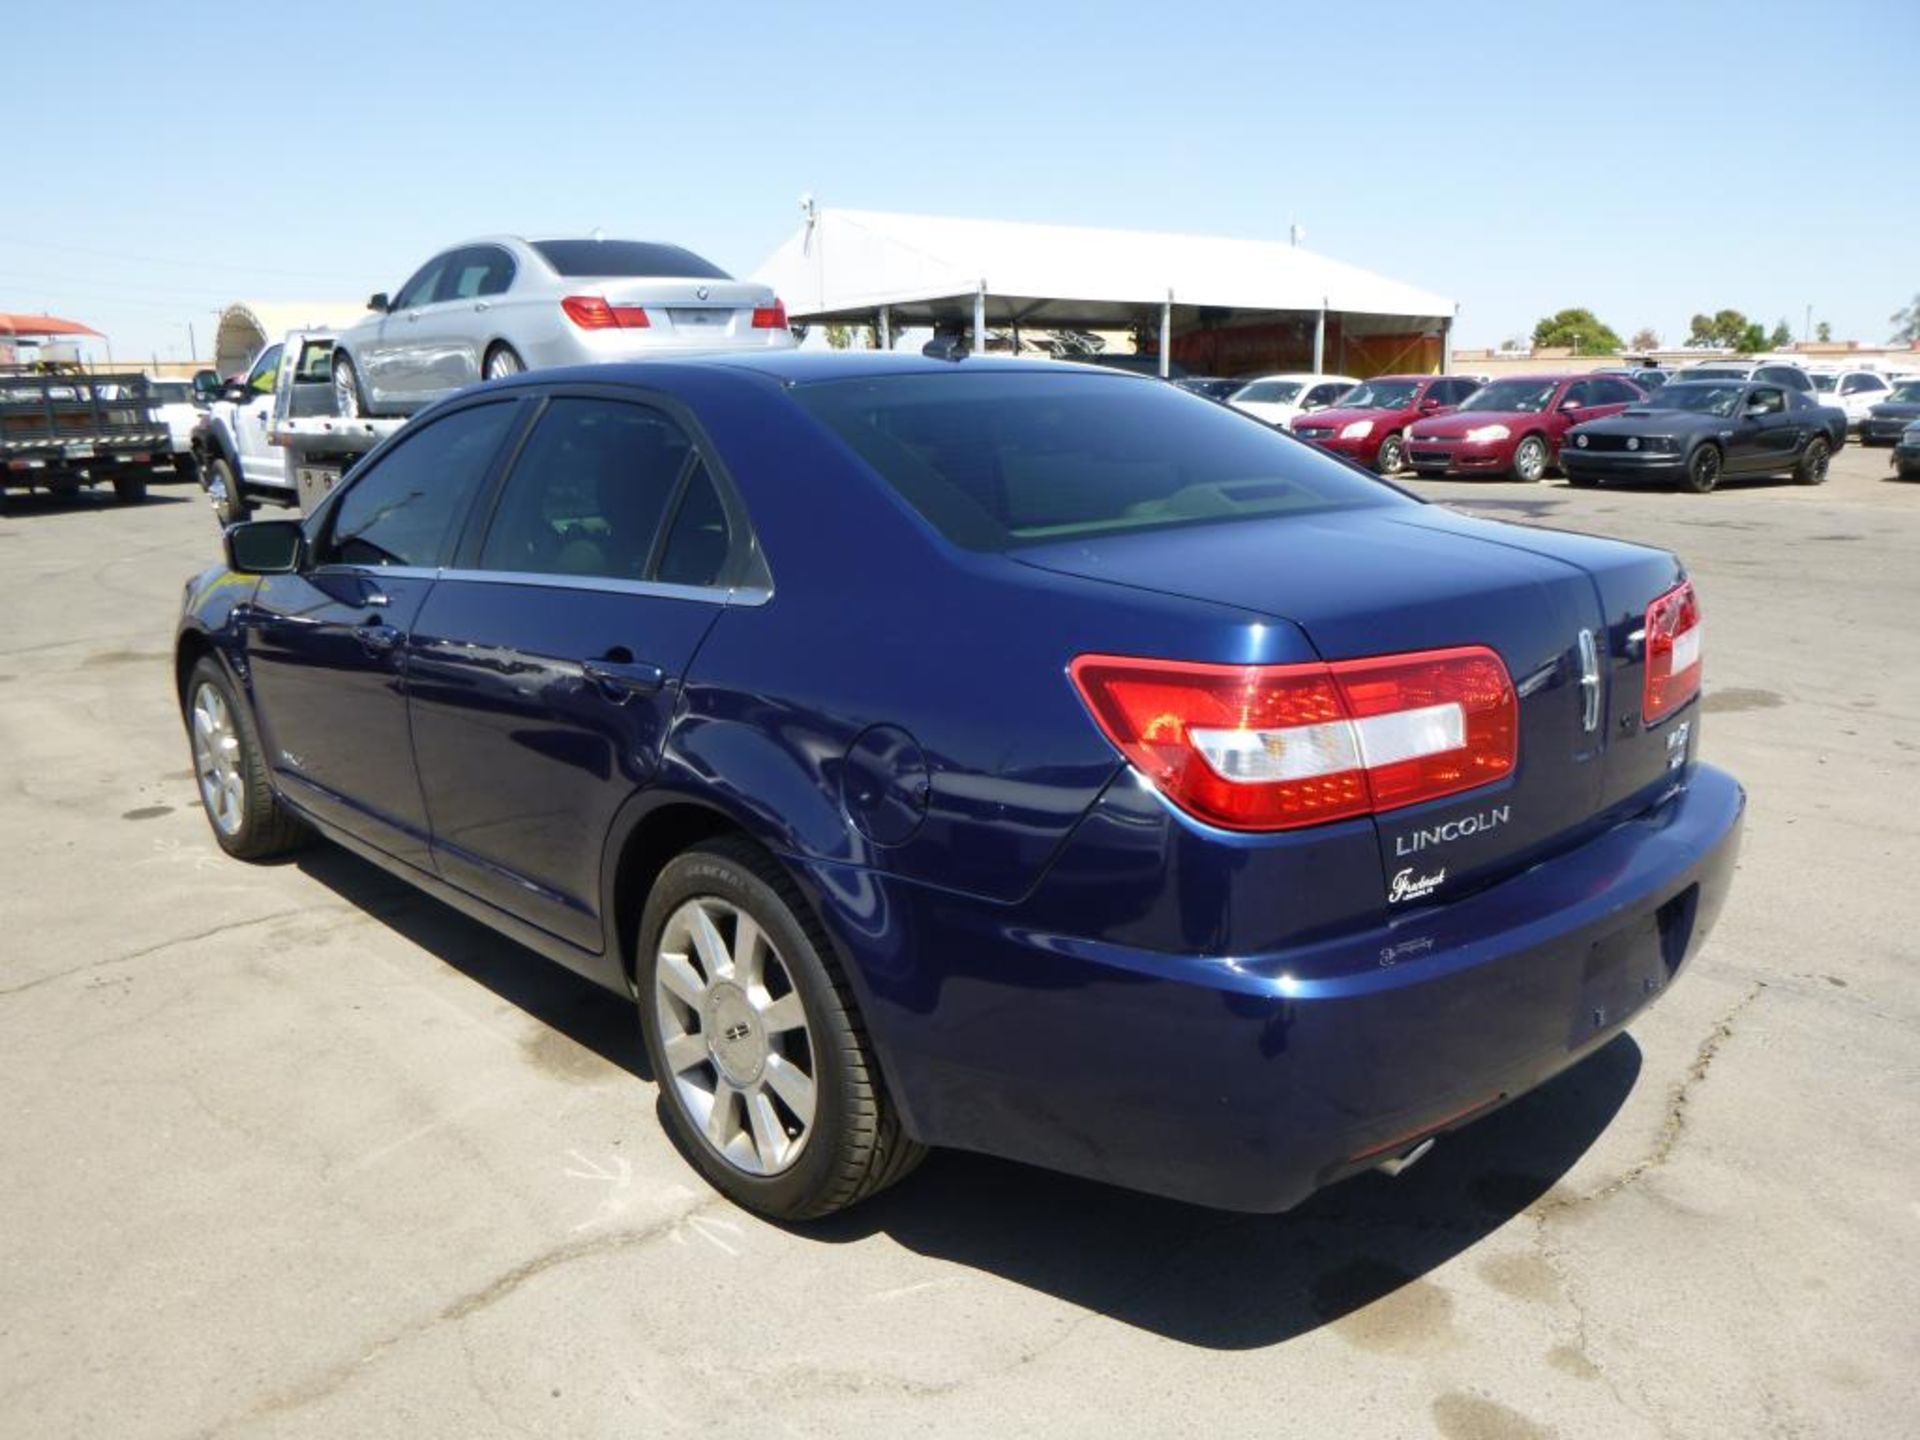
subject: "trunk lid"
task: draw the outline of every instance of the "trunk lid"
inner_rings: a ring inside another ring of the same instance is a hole
[[[1507,779],[1456,796],[1378,814],[1374,821],[1392,907],[1451,899],[1526,867],[1608,823],[1610,813],[1665,789],[1668,759],[1666,736],[1638,733],[1643,670],[1636,637],[1648,603],[1678,582],[1673,557],[1634,545],[1469,519],[1433,506],[1389,506],[1178,531],[1116,536],[1022,550],[1014,558],[1037,568],[1239,607],[1294,622],[1327,661],[1478,644],[1492,647],[1505,662],[1519,699],[1519,764]],[[1695,713],[1689,704],[1657,728],[1664,733]]]
[[[644,307],[651,327],[661,339],[695,342],[741,339],[753,334],[753,310],[775,304],[775,293],[767,286],[742,281],[697,279],[617,279],[568,281],[582,292],[601,294],[615,307]]]

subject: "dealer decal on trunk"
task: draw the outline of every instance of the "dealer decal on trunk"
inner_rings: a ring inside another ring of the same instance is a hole
[[[1445,867],[1431,874],[1416,876],[1413,869],[1409,867],[1400,871],[1394,876],[1389,889],[1388,898],[1389,903],[1399,903],[1427,896],[1441,885],[1446,877]]]

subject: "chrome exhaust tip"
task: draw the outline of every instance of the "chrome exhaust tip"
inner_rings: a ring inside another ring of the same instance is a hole
[[[1435,1137],[1430,1136],[1400,1154],[1380,1161],[1375,1168],[1389,1177],[1396,1177],[1425,1157],[1435,1144]]]

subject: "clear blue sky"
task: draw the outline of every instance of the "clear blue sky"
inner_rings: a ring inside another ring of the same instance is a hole
[[[1495,343],[1562,305],[1589,305],[1624,335],[1645,324],[1678,341],[1692,311],[1731,307],[1800,329],[1808,302],[1841,338],[1885,339],[1889,314],[1920,291],[1920,0],[1625,4],[1130,4],[748,4],[378,5],[326,0],[194,7],[10,2],[0,309],[66,312],[109,331],[117,356],[184,355],[189,321],[206,349],[213,310],[232,298],[355,299],[394,286],[434,249],[478,232],[607,233],[676,240],[748,273],[795,227],[801,191],[827,205],[1280,238],[1297,216],[1311,248],[1458,299],[1461,344]]]

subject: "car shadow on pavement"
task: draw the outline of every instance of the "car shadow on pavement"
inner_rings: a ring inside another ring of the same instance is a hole
[[[1358,1343],[1391,1350],[1420,1342],[1418,1334],[1393,1335],[1400,1323],[1412,1329],[1443,1325],[1452,1301],[1426,1275],[1516,1218],[1547,1193],[1604,1131],[1632,1090],[1642,1065],[1639,1048],[1624,1033],[1550,1083],[1437,1143],[1426,1158],[1394,1179],[1371,1173],[1322,1191],[1286,1215],[1240,1215],[1203,1209],[978,1156],[938,1151],[904,1184],[841,1216],[797,1228],[795,1234],[823,1241],[851,1241],[882,1233],[917,1253],[960,1264],[1060,1298],[1086,1310],[1188,1344],[1227,1351],[1268,1346],[1343,1320],[1378,1300],[1393,1301],[1359,1321]]]
[[[547,959],[337,846],[321,843],[298,853],[294,862],[302,872],[387,927],[545,1025],[644,1081],[653,1079],[632,1004]]]
[[[1056,1297],[1090,1312],[1195,1346],[1232,1350],[1265,1347],[1355,1316],[1359,1342],[1394,1349],[1419,1337],[1394,1338],[1393,1327],[1442,1325],[1452,1301],[1426,1275],[1517,1218],[1548,1193],[1604,1132],[1637,1083],[1642,1053],[1624,1033],[1543,1087],[1438,1142],[1427,1157],[1395,1179],[1371,1173],[1334,1186],[1281,1216],[1219,1212],[965,1152],[937,1151],[905,1182],[840,1216],[784,1228],[802,1242],[838,1245],[884,1235],[908,1249]],[[296,856],[298,869],[377,921],[539,1021],[643,1080],[652,1079],[632,1005],[333,845],[318,845]]]

